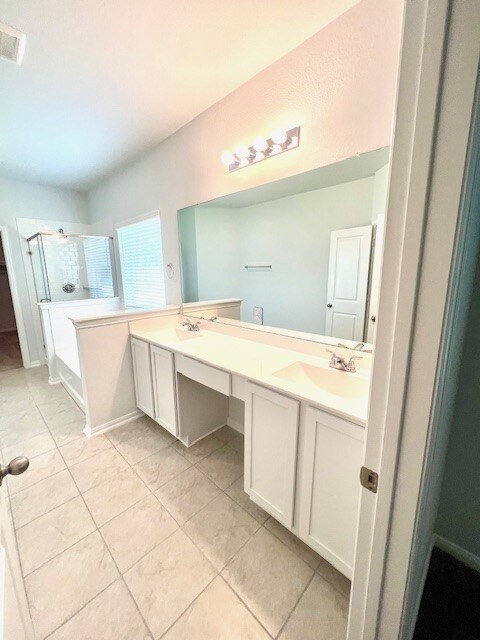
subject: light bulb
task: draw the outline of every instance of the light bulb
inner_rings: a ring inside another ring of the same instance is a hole
[[[245,145],[240,145],[236,150],[236,154],[239,158],[244,159],[248,158],[250,155],[250,149]]]
[[[224,165],[228,167],[235,162],[235,158],[234,154],[230,151],[229,150],[225,150],[222,154],[221,156],[221,160]]]
[[[292,136],[291,139],[289,146],[291,148],[297,147],[298,145],[298,137],[296,136]]]
[[[259,137],[256,137],[253,143],[253,147],[257,152],[261,152],[265,151],[268,145],[268,144],[265,138],[261,136],[257,136]]]
[[[272,133],[271,137],[274,143],[279,144],[284,144],[286,141],[288,136],[286,130],[282,128],[276,128]]]

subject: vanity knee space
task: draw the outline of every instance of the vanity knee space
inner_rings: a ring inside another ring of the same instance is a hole
[[[360,494],[359,472],[362,464],[364,427],[293,397],[195,359],[132,336],[132,352],[137,406],[188,446],[220,428],[227,422],[229,396],[240,397],[245,403],[245,461],[244,488],[250,498],[348,577],[352,577],[357,517]]]

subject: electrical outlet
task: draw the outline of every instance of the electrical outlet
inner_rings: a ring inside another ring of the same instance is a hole
[[[263,307],[254,307],[253,313],[254,323],[259,324],[263,324]]]

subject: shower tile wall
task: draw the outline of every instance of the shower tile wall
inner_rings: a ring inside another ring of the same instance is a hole
[[[24,265],[24,270],[27,282],[28,295],[30,303],[31,315],[28,320],[29,326],[29,333],[34,327],[37,349],[32,351],[32,359],[34,360],[43,353],[43,338],[40,317],[38,312],[35,285],[28,250],[28,245],[26,239],[39,231],[57,231],[61,227],[66,233],[85,234],[91,234],[91,229],[90,225],[82,223],[68,222],[57,220],[48,220],[24,218],[17,218],[16,221],[20,240],[22,257]]]

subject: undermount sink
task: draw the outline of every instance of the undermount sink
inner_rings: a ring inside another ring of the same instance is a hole
[[[203,337],[199,332],[189,331],[185,329],[175,328],[173,332],[174,333],[176,338],[180,341],[187,341],[189,340],[198,338]]]
[[[327,369],[299,361],[288,366],[273,373],[274,376],[294,383],[312,385],[328,393],[342,397],[349,398],[356,398],[368,395],[368,381],[354,373],[348,373],[332,369]]]

